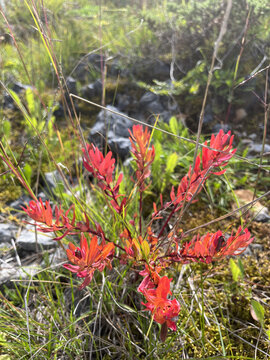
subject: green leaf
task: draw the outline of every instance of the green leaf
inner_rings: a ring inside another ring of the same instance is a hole
[[[141,244],[141,248],[144,255],[146,259],[147,259],[150,252],[150,248],[148,243],[145,239]]]
[[[167,159],[166,171],[166,175],[168,175],[172,173],[173,173],[174,170],[178,162],[178,155],[175,153],[173,153],[169,155]]]
[[[270,341],[270,330],[267,330],[266,333]]]
[[[243,278],[245,274],[245,272],[243,264],[240,258],[238,260],[238,266],[241,272],[241,277]]]
[[[3,122],[3,131],[4,135],[8,138],[10,134],[11,128],[11,126],[10,121],[6,120]]]
[[[233,278],[234,281],[237,282],[240,275],[241,275],[241,271],[240,269],[233,259],[231,257],[230,262],[230,266]]]
[[[173,134],[178,135],[179,129],[178,123],[176,117],[171,117],[170,122],[169,120],[170,129]]]
[[[200,86],[200,83],[197,81],[195,81],[190,88],[189,91],[190,94],[197,94]]]
[[[257,301],[255,300],[251,300],[251,305],[254,312],[256,316],[256,320],[260,322],[260,323],[263,328],[264,322],[264,315],[265,311],[263,306]]]
[[[31,184],[31,180],[32,170],[31,166],[27,163],[26,163],[23,170],[25,176],[28,183]]]
[[[35,103],[34,94],[32,90],[33,89],[27,88],[25,94],[28,107],[29,111],[32,116],[35,115]]]
[[[136,311],[132,308],[129,306],[125,304],[119,303],[119,304],[121,307],[122,308],[128,312],[132,313],[136,313]]]
[[[21,101],[19,97],[13,90],[10,89],[8,90],[10,94],[14,101],[19,107],[23,105],[22,104]]]

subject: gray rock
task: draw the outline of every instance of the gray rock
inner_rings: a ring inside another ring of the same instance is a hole
[[[15,209],[16,211],[12,211],[10,212],[13,213],[18,211],[17,210],[18,210],[22,210],[22,206],[25,206],[26,202],[28,204],[32,199],[28,196],[26,195],[24,195],[22,196],[16,200],[8,204],[10,208]]]
[[[42,198],[41,199],[44,203],[47,199],[48,201],[48,198],[44,192],[39,192],[37,196],[38,199]]]
[[[160,114],[160,118],[166,123],[170,123],[169,122],[172,116],[172,113],[169,111],[164,111]]]
[[[125,111],[129,109],[133,103],[134,101],[134,99],[130,96],[126,94],[118,94],[116,97],[117,104],[117,108],[121,111]]]
[[[27,266],[18,267],[16,263],[12,262],[13,263],[2,263],[0,267],[0,284],[16,279],[27,279],[33,277],[37,272],[41,270],[41,266],[38,264],[34,264]]]
[[[254,143],[252,143],[249,148],[249,153],[247,154],[252,155],[260,155],[260,154],[262,150],[262,144]],[[270,152],[270,145],[266,144],[265,145],[264,150],[265,154],[266,152]]]
[[[90,100],[95,97],[101,96],[102,94],[102,83],[100,79],[98,79],[93,83],[83,86],[82,90],[81,91],[83,97],[89,100]]]
[[[158,100],[159,98],[159,96],[151,92],[146,92],[141,98],[139,101],[139,105],[142,107],[144,107],[153,102]]]
[[[49,172],[48,172],[44,174],[45,178],[46,185],[50,188],[56,188],[58,184],[59,183],[63,183],[63,181],[60,174],[56,169],[55,171]]]
[[[254,133],[253,133],[248,136],[251,140],[253,140],[254,141],[257,137],[258,136]]]
[[[113,137],[108,137],[108,146],[113,153],[119,155],[120,158],[123,159],[127,157],[129,155],[131,147],[131,144],[128,138],[111,136]]]
[[[210,123],[213,122],[214,118],[213,116],[213,112],[210,104],[207,104],[205,108],[203,120],[203,124],[205,124],[205,125]]]
[[[12,87],[13,91],[18,94],[23,91],[27,89],[32,89],[34,88],[30,85],[26,85],[19,82],[15,82]]]
[[[110,111],[103,110],[98,114],[96,123],[91,130],[89,137],[89,141],[97,146],[100,150],[104,150],[106,146],[116,155],[119,155],[122,160],[129,155],[130,143],[128,139],[130,135],[128,129],[132,129],[133,122],[130,120],[120,115],[125,113],[120,112],[117,108],[108,105],[106,109],[116,111],[120,114],[111,113]]]
[[[132,68],[132,71],[136,78],[141,79],[144,81],[147,81],[155,79],[160,81],[164,81],[170,78],[170,65],[165,63],[162,61],[158,59],[142,59],[141,61],[137,61]]]
[[[0,243],[10,242],[12,238],[15,238],[16,234],[16,233],[18,229],[16,226],[8,224],[0,224]]]
[[[67,76],[66,83],[67,87],[70,93],[77,94],[77,83],[75,79],[73,77],[69,76],[68,78]]]
[[[113,132],[116,136],[125,137],[129,137],[129,134],[128,129],[132,129],[133,122],[125,117],[122,117],[121,114],[126,115],[118,110],[116,107],[108,105],[107,108],[108,110],[112,110],[118,113],[118,114],[113,113],[109,111],[103,110],[97,115],[97,119],[96,123],[92,129],[91,134],[95,133],[98,128],[98,131],[102,133],[103,135],[106,134],[106,130],[109,130]]]
[[[165,110],[159,99],[156,100],[150,103],[146,104],[145,109],[148,112],[152,114],[159,114],[163,112]]]
[[[41,249],[46,249],[53,248],[57,246],[57,241],[53,240],[50,234],[48,234],[37,232],[37,242],[36,240],[36,236],[34,226],[28,225],[27,225],[25,229],[22,230],[17,239],[16,243],[18,247],[19,248],[28,251],[36,251],[37,247],[39,251]]]
[[[5,93],[4,96],[3,107],[6,109],[14,110],[13,111],[17,109],[14,101],[12,97],[7,93]]]
[[[230,125],[226,124],[217,124],[213,126],[212,130],[214,134],[220,133],[218,132],[222,129],[224,132],[225,133],[226,133],[231,130],[231,129]]]
[[[269,222],[270,220],[270,216],[268,212],[268,209],[265,207],[262,208],[262,209],[255,218],[254,220],[258,222]]]

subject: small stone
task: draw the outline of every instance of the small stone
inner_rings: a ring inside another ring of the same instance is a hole
[[[28,251],[34,251],[42,249],[46,249],[53,248],[57,246],[57,241],[53,240],[51,236],[47,234],[41,233],[37,231],[35,234],[35,230],[34,226],[28,225],[21,231],[16,241],[18,248]],[[36,236],[37,234],[37,238],[36,240]]]
[[[251,140],[255,140],[257,137],[258,136],[254,133],[253,133],[248,136]]]
[[[14,263],[7,263],[1,264],[0,269],[0,284],[16,279],[21,279],[21,280],[30,278],[34,276],[35,274],[41,270],[41,266],[38,264],[34,264],[27,266],[18,267],[16,262],[12,262]]]
[[[77,83],[75,79],[73,77],[69,76],[68,78],[67,76],[66,83],[67,87],[70,93],[77,94]]]
[[[21,211],[22,210],[22,206],[25,207],[25,204],[32,200],[29,196],[25,195],[22,196],[16,200],[8,204],[8,206],[16,211],[11,210],[11,213],[13,213],[17,212],[17,210]]]
[[[234,120],[235,122],[239,122],[244,119],[248,115],[245,109],[244,108],[240,108],[235,111],[235,116]]]
[[[10,242],[12,238],[15,238],[16,232],[18,229],[16,226],[8,224],[0,224],[0,243],[3,243]]]
[[[256,143],[252,143],[249,148],[249,155],[253,155],[252,154],[256,155],[260,155],[260,154],[262,150],[262,146],[264,145]],[[266,144],[265,143],[264,149],[264,153],[266,153],[270,152],[270,145]]]
[[[63,181],[60,174],[56,169],[55,171],[44,173],[46,184],[49,188],[56,188],[60,182],[62,185]]]
[[[226,124],[217,124],[213,126],[212,130],[214,134],[220,133],[218,132],[221,130],[225,131],[223,132],[226,133],[231,130],[231,129],[230,125]]]

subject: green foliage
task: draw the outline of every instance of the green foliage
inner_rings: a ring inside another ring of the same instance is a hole
[[[251,300],[251,305],[254,312],[257,318],[257,319],[260,323],[263,328],[264,325],[264,316],[265,312],[264,308],[259,302],[255,300]]]
[[[153,136],[153,141],[155,148],[156,156],[152,166],[152,170],[153,184],[154,188],[162,192],[164,191],[169,184],[177,185],[177,178],[188,171],[190,164],[193,159],[193,155],[194,145],[190,143],[182,141],[180,139],[156,130]],[[162,123],[158,125],[164,130],[175,135],[187,138],[189,137],[188,130],[174,116],[170,120],[169,124]],[[164,176],[160,176],[161,172]]]
[[[26,179],[29,185],[31,185],[32,168],[28,163],[27,163],[24,166],[24,167],[23,171]]]
[[[238,265],[231,257],[230,262],[230,266],[234,282],[238,282],[239,277],[243,278],[244,274],[244,271],[242,263],[240,259],[238,259]]]

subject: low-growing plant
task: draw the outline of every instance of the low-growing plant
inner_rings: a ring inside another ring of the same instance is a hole
[[[203,185],[211,175],[219,176],[225,173],[225,167],[236,151],[232,146],[233,138],[230,133],[226,134],[221,130],[217,136],[212,135],[210,143],[205,142],[201,155],[197,156],[194,165],[182,179],[177,188],[172,187],[170,193],[170,200],[164,204],[161,194],[159,204],[153,203],[153,211],[150,219],[145,219],[143,215],[144,201],[144,194],[149,186],[151,171],[151,166],[155,158],[155,147],[150,145],[151,135],[147,128],[137,124],[130,135],[131,150],[136,166],[135,176],[131,178],[134,184],[131,194],[121,194],[120,189],[124,174],[115,175],[115,160],[110,152],[104,157],[100,150],[92,144],[88,145],[82,150],[84,155],[83,163],[86,170],[94,177],[104,199],[104,204],[111,210],[111,220],[115,233],[112,240],[104,231],[100,224],[85,210],[83,222],[76,219],[76,206],[72,204],[68,210],[64,211],[60,205],[55,205],[54,213],[48,200],[45,205],[41,199],[31,201],[23,210],[34,220],[39,231],[46,233],[56,232],[55,240],[60,242],[68,235],[80,234],[80,245],[70,241],[66,253],[70,263],[63,266],[83,280],[80,289],[84,288],[90,284],[96,271],[104,272],[106,268],[111,269],[119,263],[143,277],[137,289],[145,298],[144,306],[146,310],[151,312],[151,320],[161,324],[160,340],[165,341],[169,329],[176,331],[177,317],[180,311],[180,305],[177,299],[168,298],[172,294],[170,288],[171,279],[167,275],[171,267],[176,264],[186,264],[194,262],[199,262],[207,264],[224,259],[228,255],[240,255],[253,240],[249,231],[240,226],[237,231],[226,238],[225,232],[220,230],[214,233],[207,233],[202,236],[196,235],[189,241],[185,241],[185,232],[180,226],[183,215],[202,189]],[[132,202],[136,202],[138,211],[130,215],[127,211]],[[168,225],[174,222],[173,227],[168,232]],[[155,226],[157,222],[161,223],[160,227]]]

